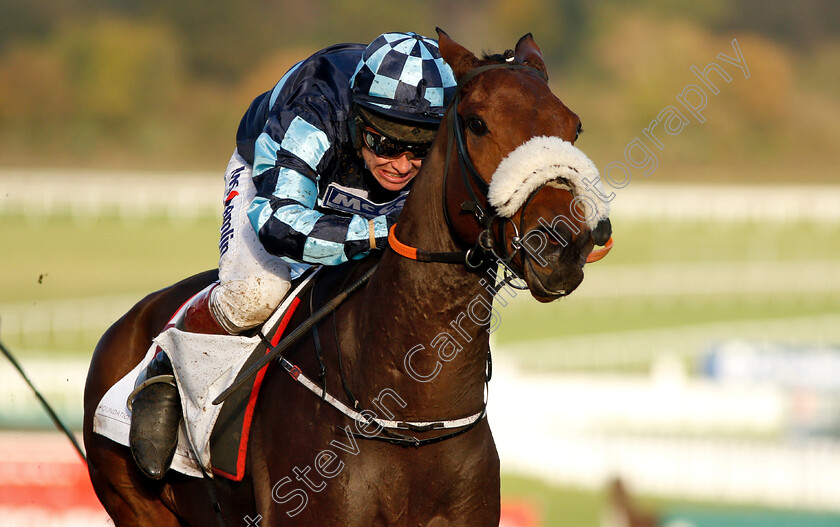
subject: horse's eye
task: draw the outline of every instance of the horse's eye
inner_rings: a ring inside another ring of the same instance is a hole
[[[476,135],[485,135],[488,131],[486,125],[483,120],[477,117],[469,117],[467,120],[467,125],[470,131]]]
[[[582,125],[580,122],[577,127],[576,132],[575,141],[579,138],[580,134],[582,134],[584,130],[583,131]]]

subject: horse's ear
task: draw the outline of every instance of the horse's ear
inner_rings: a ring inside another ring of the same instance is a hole
[[[547,76],[547,70],[540,49],[534,40],[530,32],[521,38],[516,45],[515,52],[515,57],[518,62],[538,70]]]
[[[459,79],[467,72],[476,67],[478,60],[474,54],[453,40],[440,28],[436,28],[441,55],[445,61],[452,69],[456,78]]]

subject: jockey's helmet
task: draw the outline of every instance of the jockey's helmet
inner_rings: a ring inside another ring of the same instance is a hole
[[[429,142],[433,139],[442,117],[456,90],[457,84],[451,69],[441,57],[437,41],[411,32],[405,33],[383,33],[367,46],[350,81],[356,115],[355,123],[351,123],[351,131],[355,135],[359,126],[370,126],[385,135],[397,140],[415,143]]]

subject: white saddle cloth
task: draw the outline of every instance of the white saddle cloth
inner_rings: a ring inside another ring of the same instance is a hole
[[[94,416],[93,431],[128,447],[131,413],[127,406],[127,398],[133,390],[139,375],[153,358],[156,347],[160,346],[171,360],[179,391],[183,412],[185,418],[179,431],[178,444],[171,468],[189,476],[202,477],[198,458],[208,474],[212,475],[209,438],[221,407],[213,405],[212,401],[232,383],[251,353],[260,342],[259,336],[208,335],[185,332],[172,327],[158,335],[142,361],[107,391],[100,402]],[[273,327],[295,298],[296,291],[285,299],[266,323],[267,327]],[[310,280],[313,274],[302,282],[301,287]],[[180,310],[172,319],[180,317]]]
[[[221,407],[212,404],[212,400],[231,384],[250,354],[259,342],[259,337],[207,335],[184,332],[172,327],[158,336],[141,363],[108,390],[100,402],[95,413],[93,431],[128,447],[131,413],[127,407],[127,398],[134,388],[137,378],[153,357],[158,344],[171,358],[185,418],[179,431],[178,444],[171,468],[187,475],[201,477],[202,473],[193,452],[198,452],[206,471],[211,474],[209,438]]]

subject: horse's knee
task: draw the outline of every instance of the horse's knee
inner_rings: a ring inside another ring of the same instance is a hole
[[[211,305],[213,312],[217,319],[229,332],[236,333],[250,329],[266,321],[287,294],[291,284],[283,278],[262,276],[228,282],[219,285],[212,293]]]

